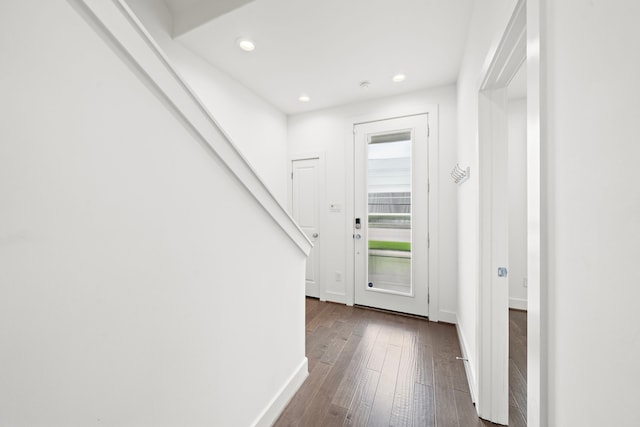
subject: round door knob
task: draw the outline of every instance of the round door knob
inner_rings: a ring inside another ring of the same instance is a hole
[[[313,233],[312,237],[313,236],[315,238],[317,238],[319,236],[318,233]]]
[[[361,235],[360,234],[356,234],[355,237],[356,240],[360,240],[361,239]]]

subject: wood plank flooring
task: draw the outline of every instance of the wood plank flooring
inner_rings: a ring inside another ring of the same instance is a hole
[[[509,425],[512,427],[526,427],[527,413],[527,312],[516,310],[509,310],[509,387],[510,391],[509,404]]]
[[[309,360],[309,377],[278,419],[274,426],[363,426],[470,427],[495,425],[478,418],[470,396],[463,363],[455,358],[461,355],[455,326],[359,308],[306,299],[306,353]]]

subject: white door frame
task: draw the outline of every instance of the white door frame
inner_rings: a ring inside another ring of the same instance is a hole
[[[289,196],[287,201],[288,205],[288,210],[291,215],[293,214],[293,188],[292,184],[293,172],[293,162],[303,160],[307,160],[318,159],[318,180],[320,184],[319,192],[319,204],[318,227],[319,238],[322,238],[324,230],[324,211],[326,204],[326,186],[325,163],[325,156],[324,152],[303,152],[305,153],[295,154],[289,157],[287,174],[291,178],[287,182]],[[325,269],[323,263],[326,258],[323,253],[326,245],[320,244],[317,249],[319,249],[318,256],[318,263],[317,267],[318,275],[319,300],[326,301],[326,288],[324,279],[326,275],[324,273]]]
[[[353,229],[353,234],[362,235],[362,239],[353,243],[361,249],[356,251],[356,269],[354,273],[357,280],[354,289],[354,298],[360,304],[423,316],[428,316],[428,263],[429,259],[428,244],[428,224],[429,214],[427,182],[429,178],[428,157],[428,114],[418,115],[354,125],[354,145],[355,149],[354,166],[355,181],[354,194],[357,198],[355,216],[362,219],[361,229]],[[399,295],[394,292],[379,288],[372,291],[364,286],[369,276],[368,266],[370,261],[368,255],[367,244],[374,231],[369,227],[366,195],[370,176],[367,171],[368,165],[367,159],[369,148],[368,140],[370,135],[385,134],[407,131],[411,132],[410,178],[412,195],[411,210],[411,230],[407,230],[411,237],[411,254],[410,293]]]
[[[508,357],[508,278],[498,276],[498,267],[508,267],[508,238],[507,234],[508,196],[506,181],[508,163],[507,100],[507,87],[527,57],[527,28],[525,0],[519,0],[498,46],[488,54],[479,95],[479,267],[479,281],[477,318],[478,330],[477,350],[478,360],[478,383],[477,410],[480,417],[501,424],[508,424],[509,398]]]
[[[527,198],[528,248],[527,263],[528,291],[527,304],[528,310],[527,323],[527,423],[529,427],[544,427],[548,424],[547,342],[548,332],[546,327],[547,309],[545,284],[547,271],[546,251],[547,245],[547,219],[543,212],[546,207],[545,202],[547,194],[542,186],[541,172],[543,163],[546,163],[542,147],[541,130],[541,106],[543,99],[543,82],[541,78],[541,0],[526,0],[527,58]]]
[[[406,109],[396,109],[392,112],[365,115],[351,118],[346,125],[345,134],[345,179],[346,197],[345,210],[346,220],[345,224],[346,246],[346,299],[347,305],[354,305],[355,297],[355,266],[353,230],[355,190],[354,185],[354,129],[356,125],[372,122],[425,114],[428,118],[429,131],[428,136],[428,162],[430,187],[428,196],[429,216],[429,221],[428,225],[430,241],[429,254],[428,285],[429,299],[428,306],[429,320],[434,321],[439,321],[439,177],[439,121],[437,105],[425,105],[418,110],[412,108]]]

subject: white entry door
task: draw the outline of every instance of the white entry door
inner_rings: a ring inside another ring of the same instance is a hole
[[[292,216],[297,223],[314,245],[306,262],[306,275],[305,282],[307,296],[316,297],[320,296],[319,284],[320,280],[319,261],[319,250],[320,238],[319,234],[320,178],[320,160],[316,158],[292,161]]]
[[[354,147],[354,231],[355,286],[354,295],[356,304],[424,316],[428,316],[428,116],[425,114],[356,125]]]

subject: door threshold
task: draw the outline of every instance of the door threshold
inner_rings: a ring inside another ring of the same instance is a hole
[[[392,314],[412,318],[424,320],[429,320],[429,316],[423,316],[407,313],[391,310],[374,307],[363,305],[355,304],[354,307],[375,311],[383,313]]]

